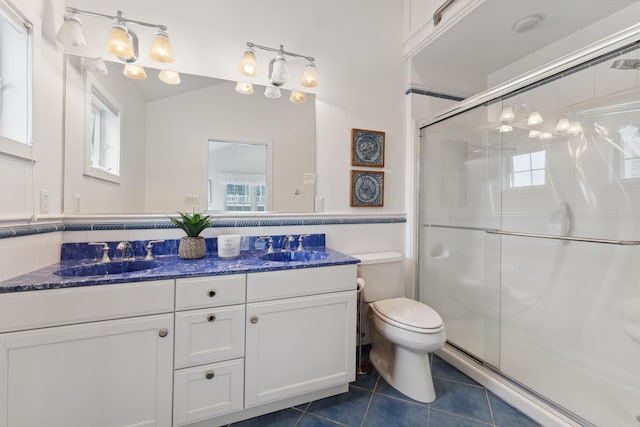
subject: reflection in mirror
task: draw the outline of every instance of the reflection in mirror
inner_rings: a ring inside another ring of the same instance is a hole
[[[270,201],[268,197],[271,193],[270,186],[272,144],[251,143],[227,141],[209,141],[208,181],[209,187],[209,211],[269,211]]]
[[[64,212],[100,214],[169,213],[177,211],[232,210],[225,200],[217,201],[215,189],[220,183],[210,176],[213,165],[208,164],[209,141],[240,141],[253,146],[267,147],[264,194],[258,189],[252,211],[293,212],[313,212],[314,185],[304,181],[305,174],[313,174],[315,163],[315,96],[308,94],[304,104],[293,104],[284,93],[280,99],[269,99],[257,86],[254,95],[240,95],[235,90],[235,82],[180,73],[181,84],[170,85],[158,80],[158,70],[147,69],[148,79],[136,82],[123,76],[121,64],[107,62],[108,75],[84,71],[82,58],[68,54],[65,73],[65,125]],[[107,179],[94,173],[87,173],[85,165],[90,152],[88,132],[88,99],[92,86],[119,108],[120,119],[119,180]],[[236,165],[237,170],[226,169],[223,175],[229,176],[254,175],[247,168],[248,153],[226,160],[226,166]],[[267,164],[272,167],[273,173],[266,171]]]

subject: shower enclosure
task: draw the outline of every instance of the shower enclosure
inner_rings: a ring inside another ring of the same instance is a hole
[[[640,60],[638,34],[632,38],[600,45],[557,64],[490,95],[481,95],[430,121],[421,131],[419,263],[420,299],[436,309],[444,319],[449,343],[574,416],[586,425],[640,427],[640,69],[612,67],[615,60]]]

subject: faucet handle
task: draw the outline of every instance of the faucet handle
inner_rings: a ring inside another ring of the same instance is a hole
[[[153,245],[156,243],[161,243],[165,241],[166,240],[152,240],[147,243],[146,248],[146,255],[144,259],[147,260],[153,260],[154,258],[152,251]]]
[[[273,238],[269,236],[261,236],[256,239],[266,239],[268,244],[267,253],[272,253],[274,252],[273,243]]]
[[[117,245],[116,250],[122,251],[122,260],[125,261],[132,260],[135,258],[133,254],[133,249],[131,243],[127,241],[122,241]]]
[[[90,242],[87,244],[91,245],[95,245],[102,246],[102,256],[100,262],[101,263],[107,263],[111,261],[111,260],[108,253],[109,253],[109,247],[107,243],[101,242]]]
[[[310,234],[300,234],[298,238],[298,245],[296,250],[299,251],[304,251],[303,243],[303,239],[310,236]]]

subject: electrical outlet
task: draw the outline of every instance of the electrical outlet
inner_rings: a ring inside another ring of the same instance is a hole
[[[40,213],[44,214],[49,213],[49,206],[50,202],[49,197],[49,191],[47,190],[41,189],[40,192]]]
[[[194,205],[199,205],[199,196],[194,194],[186,194],[184,198],[184,202],[185,204]]]

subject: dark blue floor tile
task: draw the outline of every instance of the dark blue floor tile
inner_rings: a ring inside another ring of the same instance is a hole
[[[361,375],[356,374],[356,380],[350,385],[371,391],[373,391],[378,381],[379,376],[376,370],[372,368],[372,371],[368,374],[359,374]]]
[[[448,380],[438,378],[434,378],[434,383],[436,394],[436,400],[431,403],[432,408],[439,409],[454,414],[471,418],[488,423],[493,423],[485,389],[483,388]]]
[[[481,385],[460,371],[449,364],[439,357],[434,355],[432,361],[432,376],[435,377],[457,381],[477,386]]]
[[[497,427],[539,427],[541,426],[516,409],[506,403],[492,393],[488,391],[489,400],[493,414],[494,420]]]
[[[398,427],[426,427],[427,423],[428,407],[414,404],[383,395],[379,394],[374,394],[362,427],[387,427],[391,426]]]
[[[232,427],[263,427],[267,426],[272,427],[294,427],[303,414],[302,412],[291,408],[288,408],[280,411],[253,418],[236,423],[231,424]]]
[[[362,420],[369,404],[372,392],[352,387],[350,387],[350,392],[311,402],[306,412],[336,421],[343,424],[351,426],[360,426]]]
[[[419,402],[405,395],[390,385],[384,378],[380,377],[378,384],[376,387],[375,392],[407,401],[420,405],[426,406],[428,403]]]
[[[428,427],[483,427],[492,426],[492,424],[484,423],[460,416],[455,415],[435,409],[431,408],[429,415],[429,422]]]
[[[312,414],[306,413],[300,420],[296,427],[335,427],[341,425],[332,421],[316,416]]]

